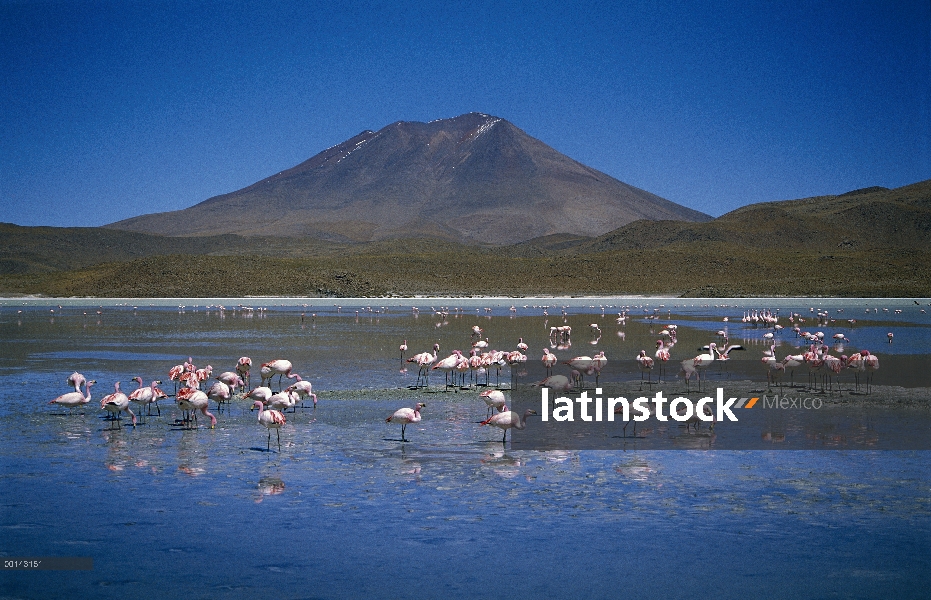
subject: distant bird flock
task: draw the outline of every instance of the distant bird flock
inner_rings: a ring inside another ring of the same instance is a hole
[[[236,399],[248,400],[259,424],[267,430],[266,450],[271,450],[271,434],[274,429],[277,447],[281,449],[281,428],[288,422],[287,411],[294,413],[308,401],[316,411],[318,400],[310,382],[298,375],[289,359],[275,359],[259,364],[259,386],[251,387],[253,364],[251,357],[243,356],[231,362],[231,369],[213,377],[213,366],[196,367],[191,356],[165,373],[174,390],[172,396],[164,391],[162,379],[135,377],[136,389],[124,393],[119,381],[113,383],[113,391],[100,399],[100,410],[105,412],[109,427],[121,429],[124,415],[134,428],[148,417],[161,416],[160,401],[174,400],[178,413],[169,424],[182,429],[199,429],[199,417],[204,419],[203,427],[215,428],[218,416],[209,410],[213,402],[217,414]],[[822,327],[835,322],[826,311],[811,309],[809,317],[795,312],[782,320],[790,329],[780,323],[780,315],[768,309],[744,311],[740,322],[746,327],[766,331],[758,336],[766,348],[760,360],[761,374],[767,381],[767,390],[783,385],[787,375],[793,388],[796,375],[808,377],[807,389],[828,393],[840,392],[840,374],[853,374],[854,392],[872,393],[873,377],[879,368],[879,358],[866,349],[844,354],[845,345],[853,344],[846,334],[803,330],[807,319]],[[471,327],[468,355],[457,349],[442,359],[438,342],[429,350],[409,356],[406,338],[399,346],[400,360],[417,368],[417,374],[411,390],[431,389],[430,374],[440,370],[444,375],[443,391],[484,388],[477,397],[486,405],[485,417],[478,424],[502,429],[505,444],[509,430],[524,430],[536,412],[530,409],[521,414],[510,411],[500,380],[502,368],[516,369],[528,361],[529,347],[519,336],[512,351],[492,349],[494,334],[477,325]],[[727,327],[716,332],[707,345],[673,359],[678,341],[678,325],[670,322],[660,326],[654,348],[641,349],[622,360],[639,371],[639,390],[668,382],[668,364],[677,364],[676,378],[682,379],[688,392],[693,379],[700,393],[713,364],[725,373],[732,353],[748,351],[743,345],[729,343]],[[564,325],[549,327],[549,347],[543,348],[540,360],[547,376],[533,385],[561,392],[586,389],[586,385],[600,385],[600,375],[609,361],[604,351],[562,359],[554,352],[572,348],[572,332],[565,308],[561,309]],[[92,402],[91,389],[97,382],[75,372],[66,378],[66,386],[74,389],[48,402],[73,411]],[[401,408],[383,420],[388,424],[400,425],[400,442],[408,442],[406,426],[421,423],[426,403],[420,402]],[[806,352],[778,357],[778,341],[789,332],[809,346]],[[625,339],[623,328],[638,321],[630,315],[631,308],[625,306],[615,319],[620,339]],[[653,333],[660,317],[659,309],[644,309],[644,321]],[[596,322],[587,326],[594,346],[601,338],[601,326]],[[550,307],[541,307],[546,331]],[[888,343],[893,343],[893,332],[887,333]],[[433,309],[439,315],[449,314],[442,309]],[[846,319],[851,327],[857,320]],[[553,372],[564,367],[567,373]]]

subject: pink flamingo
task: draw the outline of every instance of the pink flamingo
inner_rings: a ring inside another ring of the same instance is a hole
[[[569,365],[571,368],[580,372],[580,374],[588,372],[592,366],[593,360],[590,356],[579,356],[563,362],[563,364]],[[580,387],[584,386],[584,377],[580,376]]]
[[[661,381],[665,370],[665,365],[670,359],[670,353],[668,349],[665,345],[664,340],[661,339],[656,341],[657,349],[655,353],[655,361],[659,366],[658,381]]]
[[[496,390],[486,390],[481,392],[480,396],[487,405],[486,418],[490,416],[495,408],[500,412],[506,411],[506,399],[502,391]]]
[[[260,386],[255,388],[246,394],[244,398],[263,402],[263,404],[267,404],[268,400],[273,394],[272,390],[268,387]]]
[[[301,406],[303,409],[303,400],[309,397],[313,399],[314,410],[317,405],[317,396],[312,390],[312,386],[311,382],[303,380],[298,374],[296,377],[297,381],[286,389],[286,391],[296,393],[301,400]]]
[[[639,354],[636,358],[641,374],[640,390],[642,390],[643,376],[645,372],[647,375],[647,382],[649,386],[652,386],[651,373],[654,366],[654,359],[648,356],[645,350],[641,350]]]
[[[274,394],[268,399],[267,406],[285,413],[290,407],[296,411],[296,406],[298,397],[296,393],[288,391],[282,391]]]
[[[104,396],[101,401],[101,409],[109,412],[111,422],[115,419],[121,428],[120,416],[123,411],[127,413],[131,416],[133,428],[136,426],[136,417],[129,407],[129,399],[127,395],[120,390],[120,383],[118,380],[114,386],[114,393]]]
[[[267,448],[270,452],[270,431],[275,428],[280,453],[281,448],[280,443],[280,428],[286,424],[286,418],[282,413],[276,410],[265,410],[263,403],[257,399],[253,404],[252,410],[259,407],[258,423],[264,426],[268,431]]]
[[[513,429],[524,430],[526,427],[526,421],[529,416],[538,414],[535,410],[527,409],[522,417],[513,411],[509,411],[501,412],[481,422],[481,426],[490,425],[498,427],[503,430],[503,435],[502,442],[506,443],[508,429]]]
[[[234,372],[227,371],[216,377],[217,380],[222,382],[228,386],[231,394],[235,394],[236,389],[244,387],[245,384],[241,376]]]
[[[446,390],[450,386],[449,379],[449,375],[456,367],[462,357],[461,351],[455,349],[454,353],[436,363],[431,370],[442,370],[446,376],[445,385]]]
[[[209,379],[212,373],[212,369],[213,369],[211,365],[207,365],[204,369],[196,369],[195,374],[197,378],[198,386]]]
[[[574,388],[573,381],[564,375],[554,375],[548,377],[541,381],[532,385],[532,387],[546,387],[556,392],[563,392],[570,391]]]
[[[407,352],[408,348],[407,341],[405,338],[403,342],[399,347],[400,355],[400,357],[403,362],[404,358],[404,353]]]
[[[139,387],[128,396],[130,401],[140,405],[140,416],[145,417],[147,408],[150,416],[150,407],[152,403],[156,402],[158,398],[157,394],[158,386],[162,381],[156,380],[151,382],[150,386],[144,387],[142,378],[137,376],[133,380],[139,382]]]
[[[206,393],[200,390],[189,387],[185,387],[180,390],[176,396],[176,401],[180,409],[194,415],[196,421],[196,411],[199,411],[211,420],[211,430],[216,426],[217,420],[215,416],[208,411],[209,405],[209,399]],[[189,417],[186,421],[190,426],[191,420]]]
[[[842,355],[840,358],[830,355],[825,355],[823,358],[823,365],[826,371],[829,386],[828,388],[829,392],[833,392],[833,382],[831,381],[832,377],[837,380],[838,386],[838,391],[840,392],[839,374],[845,369],[847,357]]]
[[[551,375],[553,366],[558,362],[558,358],[546,348],[543,348],[543,354],[542,361],[546,370],[546,375]]]
[[[86,383],[84,375],[75,371],[67,378],[66,383],[69,385],[74,387],[76,392],[81,392],[80,387]]]
[[[275,375],[279,375],[279,390],[281,389],[282,381],[282,377],[286,376],[290,379],[295,379],[291,372],[293,367],[290,361],[283,359],[277,359],[263,364],[260,369],[261,379],[261,385],[264,386],[266,381],[270,381]]]
[[[69,409],[69,414],[75,408],[79,406],[83,406],[91,401],[91,393],[90,389],[96,382],[94,379],[85,383],[86,387],[86,395],[82,392],[78,390],[74,392],[70,392],[62,395],[50,401],[48,404],[57,404]]]
[[[717,349],[716,343],[712,342],[707,347],[708,351],[696,356],[691,359],[687,359],[682,362],[682,369],[679,375],[684,375],[686,382],[688,392],[688,384],[690,377],[694,374],[698,380],[699,390],[701,392],[701,372],[706,369],[714,362],[715,358],[714,354]]]
[[[239,357],[235,370],[243,379],[247,388],[250,384],[250,370],[252,366],[252,361],[250,357],[244,356],[240,358]]]
[[[391,423],[400,423],[402,427],[402,442],[407,442],[405,435],[406,425],[410,423],[417,423],[421,421],[421,417],[420,410],[427,405],[424,403],[417,403],[414,408],[403,408],[399,409],[391,416],[386,419],[386,422]]]
[[[430,365],[436,361],[439,348],[439,343],[434,344],[432,355],[431,353],[425,352],[417,354],[407,359],[407,362],[417,364],[419,369],[418,379],[415,387],[421,387],[421,380],[423,380],[425,385],[429,385],[429,375]]]
[[[217,409],[219,412],[222,408],[223,403],[229,403],[231,396],[231,389],[225,382],[217,380],[206,393],[209,398],[217,403]]]
[[[519,342],[517,345],[517,349],[524,353],[526,353],[529,348],[529,346],[525,343],[524,342],[522,337],[519,338]]]

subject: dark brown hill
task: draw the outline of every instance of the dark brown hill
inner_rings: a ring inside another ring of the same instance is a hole
[[[430,122],[397,122],[376,132],[366,131],[294,167],[235,192],[210,199],[182,211],[145,215],[110,224],[110,228],[178,236],[223,234],[314,237],[326,240],[354,242],[422,236],[458,241],[505,245],[559,232],[583,236],[599,235],[640,219],[658,220],[707,221],[710,217],[624,183],[568,158],[503,119],[471,112],[455,118]]]
[[[758,249],[803,249],[829,252],[834,249],[867,250],[873,248],[893,248],[904,249],[931,245],[931,179],[894,189],[872,187],[839,195],[753,204],[742,207],[709,222],[693,223],[678,221],[637,221],[574,247],[574,252],[583,253],[622,250],[652,249],[677,244],[712,242],[732,244],[739,247]]]

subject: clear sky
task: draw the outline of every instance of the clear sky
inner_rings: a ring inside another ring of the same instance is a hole
[[[483,2],[287,2],[80,0],[61,2],[0,0],[0,221],[23,225],[96,226],[136,215],[185,208],[213,196],[234,191],[291,166],[366,129],[377,130],[397,120],[427,121],[477,111],[501,117],[565,154],[629,184],[715,216],[749,203],[838,193],[874,185],[896,187],[931,178],[931,3],[927,0],[736,2],[623,1]]]

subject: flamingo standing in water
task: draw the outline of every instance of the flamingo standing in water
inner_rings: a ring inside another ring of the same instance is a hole
[[[460,350],[455,350],[454,353],[436,363],[432,368],[432,370],[442,370],[446,376],[445,387],[446,390],[450,386],[449,379],[450,374],[456,367],[462,358],[462,354]],[[455,378],[454,376],[452,385],[455,386]]]
[[[261,379],[261,385],[264,386],[266,381],[270,382],[275,375],[279,375],[279,390],[281,389],[282,381],[282,377],[286,376],[290,379],[296,378],[291,372],[293,367],[290,361],[283,359],[277,359],[263,364],[260,369]]]
[[[534,410],[528,408],[522,416],[512,411],[507,411],[496,414],[486,420],[481,422],[481,426],[490,425],[498,427],[503,430],[503,435],[502,442],[506,444],[507,433],[508,429],[515,429],[522,430],[526,428],[526,421],[529,416],[539,414]]]
[[[86,380],[83,374],[75,371],[67,378],[66,383],[69,385],[74,387],[76,392],[80,392],[81,386],[85,384]]]
[[[543,354],[542,361],[546,370],[547,375],[552,375],[552,367],[558,362],[558,358],[546,348],[543,348]]]
[[[407,359],[407,362],[417,364],[419,369],[417,382],[415,387],[421,387],[421,380],[423,380],[425,385],[429,385],[429,375],[430,365],[436,361],[439,348],[439,344],[435,343],[433,349],[433,353],[425,352],[417,354]]]
[[[273,394],[272,390],[268,387],[260,386],[255,388],[246,394],[244,398],[263,402],[263,404],[267,404],[268,400]]]
[[[130,402],[128,396],[120,390],[120,383],[118,380],[114,386],[114,393],[104,396],[101,401],[101,409],[109,412],[111,421],[115,419],[121,428],[120,413],[125,412],[131,416],[133,428],[136,426],[136,417],[129,407]]]
[[[403,362],[404,358],[404,354],[408,349],[407,341],[406,338],[400,346],[399,345],[400,357]]]
[[[317,396],[312,390],[312,386],[311,382],[303,380],[300,375],[296,375],[297,382],[286,388],[286,391],[296,393],[301,401],[301,406],[303,409],[303,400],[309,397],[313,399],[314,410],[317,405]]]
[[[143,387],[143,381],[141,377],[136,377],[132,380],[139,382],[139,387],[129,395],[129,401],[140,405],[140,416],[144,417],[147,411],[150,416],[150,408],[151,404],[156,402],[158,398],[158,386],[162,381],[156,380],[151,382],[150,386]]]
[[[176,396],[176,402],[181,410],[193,415],[196,420],[196,410],[200,412],[211,419],[211,430],[216,426],[217,420],[215,416],[209,412],[209,397],[203,391],[189,387],[185,387],[180,390]],[[186,420],[190,427],[191,420],[189,416]]]
[[[665,365],[670,359],[670,353],[668,349],[665,345],[664,340],[661,339],[656,341],[657,348],[655,355],[655,362],[659,364],[658,382],[662,380],[663,375],[665,371]]]
[[[216,377],[218,381],[222,382],[228,386],[231,394],[235,394],[237,388],[244,388],[245,383],[241,376],[234,372],[227,371]]]
[[[556,392],[562,392],[571,391],[574,386],[572,381],[566,375],[552,375],[539,382],[532,385],[532,387],[546,387]]]
[[[239,358],[235,369],[245,383],[245,387],[250,386],[250,370],[252,366],[252,361],[250,357],[242,356],[244,357]]]
[[[94,379],[85,383],[86,389],[86,395],[80,391],[70,392],[62,395],[50,401],[48,404],[57,404],[62,406],[68,408],[70,413],[75,408],[79,406],[83,406],[91,400],[91,394],[90,389],[96,382]]]
[[[217,410],[221,411],[223,403],[229,403],[231,398],[231,390],[229,386],[222,381],[216,381],[206,393],[209,398],[217,403]]]
[[[862,350],[860,353],[863,358],[862,359],[863,366],[866,373],[867,394],[871,394],[871,388],[873,376],[873,373],[879,369],[879,360],[877,356],[872,354],[867,350]]]
[[[584,377],[582,374],[589,372],[593,363],[593,359],[588,356],[578,356],[562,363],[568,365],[573,369],[576,370],[580,373],[580,388],[584,386]]]
[[[495,408],[498,412],[502,412],[506,410],[506,399],[502,391],[496,390],[486,390],[481,392],[480,396],[487,405],[486,419],[492,414],[492,413]]]
[[[519,338],[519,342],[517,345],[517,349],[525,354],[529,348],[529,346],[525,343],[524,342],[522,337]]]
[[[298,396],[295,392],[286,391],[282,391],[272,395],[268,400],[267,406],[285,413],[291,407],[296,413],[296,407]]]
[[[257,399],[253,404],[252,410],[259,407],[258,423],[264,426],[268,431],[267,446],[267,450],[270,450],[270,433],[272,429],[276,430],[279,452],[281,451],[280,440],[280,429],[286,422],[285,416],[280,412],[276,410],[266,410],[262,402]]]
[[[686,360],[682,361],[680,375],[684,375],[688,392],[688,383],[692,375],[696,375],[699,387],[699,393],[701,390],[701,374],[702,370],[706,370],[715,360],[714,352],[718,349],[716,343],[713,342],[708,345],[708,351]]]
[[[654,359],[648,356],[645,350],[641,350],[639,354],[636,358],[641,374],[640,390],[642,390],[643,376],[645,373],[647,376],[647,382],[650,387],[652,386],[651,373],[654,366]]]
[[[402,442],[407,442],[405,435],[406,425],[410,423],[417,423],[421,421],[421,417],[420,410],[427,405],[424,403],[417,403],[414,408],[403,408],[399,409],[391,416],[386,419],[386,422],[391,423],[400,423],[402,427]]]

